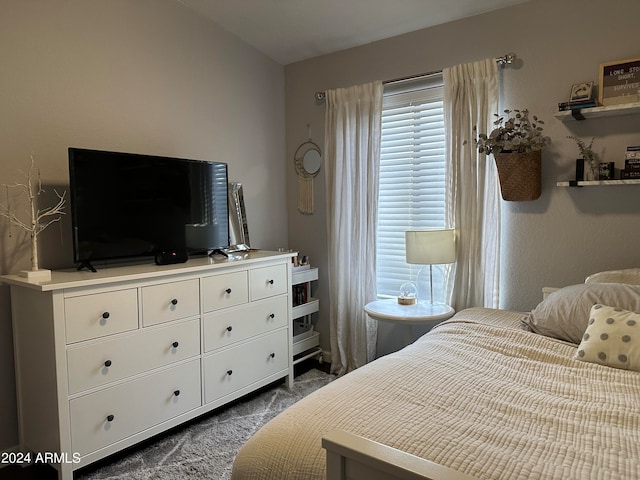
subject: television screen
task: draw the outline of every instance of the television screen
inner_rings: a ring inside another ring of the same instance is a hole
[[[70,198],[72,219],[74,259],[76,263],[88,263],[94,260],[121,259],[131,257],[153,256],[161,252],[204,252],[229,247],[227,188],[227,163],[203,161],[73,148],[69,148]]]

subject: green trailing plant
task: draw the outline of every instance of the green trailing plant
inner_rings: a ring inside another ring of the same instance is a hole
[[[479,133],[475,142],[479,153],[490,154],[503,152],[508,153],[523,153],[541,150],[550,142],[550,138],[542,133],[544,122],[534,115],[530,115],[528,109],[506,109],[503,115],[495,114],[496,120],[492,123],[495,127],[489,134]],[[478,128],[474,127],[474,133]]]

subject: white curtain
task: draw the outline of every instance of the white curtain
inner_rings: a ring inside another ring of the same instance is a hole
[[[456,310],[473,306],[498,307],[499,298],[500,244],[500,205],[497,173],[493,158],[477,152],[474,141],[478,132],[487,133],[491,131],[495,119],[494,114],[498,112],[498,73],[495,58],[461,65],[443,69],[446,143],[450,165],[450,171],[447,177],[448,207],[448,222],[458,230],[457,261],[447,284],[449,301]]]
[[[381,81],[365,85],[326,91],[325,146],[325,168],[326,182],[330,309],[330,336],[332,360],[331,372],[342,374],[364,365],[375,358],[377,326],[364,312],[363,306],[376,298],[375,258],[381,121],[383,87]]]

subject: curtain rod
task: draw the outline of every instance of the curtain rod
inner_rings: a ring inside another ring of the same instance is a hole
[[[405,81],[426,77],[442,73],[442,70],[435,71],[424,73],[403,77],[393,79],[384,81],[381,83],[386,84],[395,83]],[[517,58],[515,52],[510,52],[495,59],[496,63],[503,69],[506,65],[512,64],[515,60]],[[326,97],[326,93],[323,91],[316,91],[314,97],[316,102],[320,103],[324,101]]]

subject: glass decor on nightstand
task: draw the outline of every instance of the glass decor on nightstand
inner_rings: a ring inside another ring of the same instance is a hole
[[[397,300],[399,305],[414,305],[417,301],[417,289],[416,285],[412,282],[406,282],[401,285],[399,295]]]

